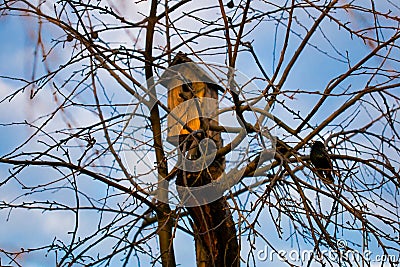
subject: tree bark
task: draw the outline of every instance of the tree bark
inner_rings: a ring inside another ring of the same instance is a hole
[[[199,206],[193,207],[186,207],[193,222],[193,230],[195,234],[196,256],[197,266],[214,266],[218,267],[229,266],[239,266],[240,260],[240,254],[235,226],[228,202],[225,197],[221,197],[214,202]],[[191,173],[182,171],[178,171],[176,184],[180,186],[185,186],[196,187],[210,183],[212,179],[219,177],[210,174],[217,174],[219,173],[212,169],[217,167],[212,164],[209,168],[197,173]],[[217,168],[221,168],[219,165]]]
[[[173,242],[173,237],[172,233],[173,221],[171,215],[171,210],[168,203],[168,183],[165,179],[168,173],[161,137],[161,125],[158,105],[154,105],[150,111],[150,118],[153,135],[157,163],[157,168],[159,180],[158,197],[159,212],[157,212],[158,228],[158,233],[162,265],[164,267],[174,267],[176,266]],[[154,82],[152,66],[153,58],[152,54],[153,46],[154,30],[157,19],[156,13],[157,9],[157,0],[152,0],[150,13],[146,30],[146,42],[145,57],[146,61],[145,66],[145,73],[147,81],[147,85],[152,95],[157,96],[154,86]]]

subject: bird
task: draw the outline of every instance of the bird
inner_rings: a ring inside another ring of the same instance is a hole
[[[315,167],[317,173],[321,180],[326,183],[331,184],[335,181],[332,175],[333,170],[333,166],[330,158],[324,144],[323,143],[319,141],[315,141],[312,146],[311,149],[310,155],[310,159],[312,163]]]

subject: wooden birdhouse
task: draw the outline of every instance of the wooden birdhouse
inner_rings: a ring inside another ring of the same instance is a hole
[[[218,90],[222,90],[200,66],[187,57],[185,53],[179,52],[176,56],[168,69],[161,75],[160,83],[168,89],[168,107],[171,112],[168,117],[168,134],[167,138],[168,142],[178,145],[181,138],[191,133],[189,132],[202,129],[202,125],[200,118],[209,125],[218,125],[218,118],[217,114],[218,106]],[[207,129],[207,134],[209,138],[213,138],[219,147],[221,142],[220,134]]]

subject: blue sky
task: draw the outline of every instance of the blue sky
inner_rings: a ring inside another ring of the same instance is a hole
[[[0,222],[4,225],[0,229],[0,248],[14,250],[23,247],[47,245],[56,236],[68,243],[70,238],[68,232],[73,229],[75,217],[72,212],[57,212],[25,211],[13,210],[9,215],[8,210],[0,210]],[[312,46],[308,46],[295,65],[283,89],[291,91],[298,89],[316,91],[323,91],[331,79],[348,70],[347,64],[326,56],[324,52],[343,60],[321,34],[316,34],[311,40]],[[0,17],[0,75],[29,78],[32,73],[33,48],[34,44],[30,31],[35,29],[36,25],[18,17]],[[50,91],[41,92],[34,100],[29,100],[29,90],[15,97],[11,103],[5,101],[0,104],[0,123],[10,123],[17,120],[32,119],[42,114],[49,113],[57,107]],[[253,42],[253,46],[268,74],[272,77],[274,66],[278,60],[285,29],[282,25],[278,27],[277,41],[274,55],[275,23],[265,23],[245,39]],[[347,50],[351,65],[371,51],[370,47],[339,29],[335,23],[327,20],[320,25],[335,47],[343,53]],[[291,230],[287,220],[283,223],[287,234],[281,239],[274,230],[273,219],[265,209],[262,213],[259,229],[269,241],[278,247],[284,249],[297,247],[293,239],[288,239],[287,235]],[[1,127],[0,154],[4,155],[32,133],[32,129],[15,125],[11,127]],[[175,244],[177,261],[185,266],[189,263],[194,264],[193,238],[179,230],[176,235]],[[20,198],[40,201],[54,198],[63,203],[75,205],[73,190],[60,190],[54,189]],[[38,166],[22,172],[20,178],[28,184],[44,183],[60,175],[55,172]],[[108,188],[83,175],[78,177],[79,188],[95,199],[101,200],[107,193]],[[24,266],[55,266],[55,253],[32,252],[23,259]],[[101,214],[92,212],[82,212],[79,217],[80,223],[79,234],[83,236],[94,232]],[[312,106],[319,99],[319,95],[304,97],[294,95],[294,99],[285,99],[286,104],[294,107],[303,115],[307,114]],[[243,53],[238,59],[237,65],[240,71],[250,78],[261,75],[254,65],[250,65],[251,59],[250,54]],[[20,185],[14,180],[1,188],[0,193],[3,200],[10,201],[24,192]],[[65,113],[68,118],[75,112],[79,112],[76,126],[89,124],[97,119],[89,109],[71,109]],[[15,91],[19,83],[6,79],[0,79],[0,94],[1,98]],[[333,92],[339,94],[350,85],[354,88],[362,87],[366,80],[356,77],[345,82]],[[332,111],[341,105],[347,98],[333,98],[325,103],[323,110]],[[276,116],[286,119],[290,125],[297,125],[299,122],[290,117],[286,111],[277,106],[274,111]],[[296,46],[301,40],[292,34],[285,63],[289,60]],[[54,62],[63,62],[69,55],[71,48],[63,50],[58,47],[60,52],[56,55]],[[247,237],[243,235],[242,240],[242,255],[246,259],[249,247]],[[115,102],[126,102],[126,94],[118,94],[118,88],[112,95]],[[311,124],[316,124],[327,116],[321,111],[311,120]],[[118,196],[110,200],[109,206],[126,201],[125,196]],[[95,250],[101,253],[107,251],[112,243],[105,242]],[[2,164],[0,168],[0,173],[3,178],[8,175],[9,166]],[[63,116],[59,115],[58,122],[51,127],[64,129]],[[63,33],[53,30],[43,37],[49,41],[51,35],[58,37]],[[92,103],[94,99],[85,99],[90,95],[83,92],[78,101]],[[30,150],[43,149],[42,144],[34,143],[24,149]],[[346,17],[342,13],[343,19],[353,19],[352,23],[368,23],[362,20],[357,21],[358,16]],[[223,63],[222,57],[208,56],[205,60]],[[108,77],[103,80],[106,87],[111,88],[116,84]],[[257,250],[264,249],[265,242],[258,239],[255,245]],[[370,119],[363,115],[354,126],[361,125]],[[349,234],[348,239],[361,240],[361,236],[357,233]],[[142,256],[141,266],[147,266],[148,257]],[[155,237],[147,244],[153,248],[157,246]],[[300,27],[294,27],[297,33],[305,34]],[[42,73],[43,69],[39,61],[37,73]],[[89,200],[82,197],[82,203],[89,204]],[[278,262],[274,262],[274,266],[287,266]],[[299,14],[299,18],[305,18],[306,14]],[[7,258],[2,258],[2,263],[7,262]],[[370,64],[378,64],[373,59]],[[130,38],[120,37],[125,41]],[[306,249],[310,244],[303,244]]]

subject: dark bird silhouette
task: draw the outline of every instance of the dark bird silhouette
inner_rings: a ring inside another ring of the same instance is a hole
[[[331,160],[325,147],[323,143],[319,141],[315,141],[312,146],[311,149],[310,155],[310,159],[313,165],[314,165],[318,175],[323,182],[328,183],[330,184],[334,182],[334,179],[332,175],[333,167]]]

